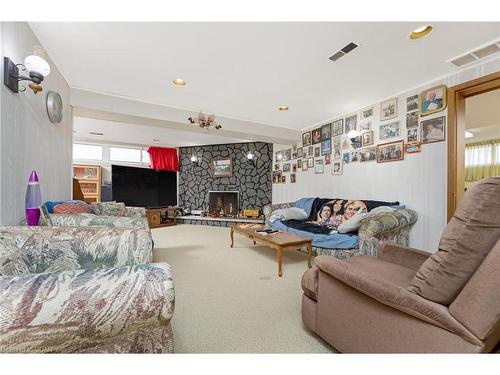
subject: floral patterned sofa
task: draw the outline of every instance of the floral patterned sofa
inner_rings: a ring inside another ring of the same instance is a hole
[[[100,227],[0,227],[0,352],[9,353],[110,353],[114,352],[131,353],[173,353],[173,337],[170,323],[174,310],[174,289],[169,265],[165,263],[152,264],[152,241],[150,231],[146,229],[123,229]]]
[[[122,203],[112,202],[102,202],[100,203],[92,203],[89,207],[93,213],[60,214],[50,213],[46,205],[41,205],[42,218],[41,224],[51,226],[73,227],[96,226],[101,226],[132,229],[135,228],[150,228],[146,216],[146,209],[142,207],[129,207]]]
[[[409,233],[412,226],[417,221],[418,215],[414,210],[404,208],[389,212],[381,213],[362,221],[357,233],[359,241],[357,247],[346,249],[327,248],[312,246],[314,256],[323,255],[333,256],[340,259],[344,259],[360,255],[369,255],[376,256],[379,244],[383,242],[395,242],[403,246],[409,247]],[[284,203],[265,206],[263,210],[266,224],[269,224],[269,219],[273,211],[278,209],[294,207],[295,202]],[[299,250],[305,251],[303,248]]]

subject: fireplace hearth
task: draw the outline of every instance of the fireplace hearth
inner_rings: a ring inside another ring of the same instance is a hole
[[[209,215],[213,217],[231,218],[235,218],[239,216],[239,191],[208,191],[209,211]]]

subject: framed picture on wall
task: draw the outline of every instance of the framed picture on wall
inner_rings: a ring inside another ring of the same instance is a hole
[[[329,165],[331,162],[331,155],[329,154],[327,155],[325,155],[325,165]]]
[[[214,158],[211,163],[211,176],[214,177],[231,177],[233,174],[233,165],[232,158],[228,157],[222,157],[218,158]]]
[[[441,111],[446,108],[447,102],[447,88],[445,85],[441,85],[422,91],[419,96],[419,104],[420,116],[425,116],[437,112]]]
[[[292,158],[292,151],[291,149],[288,149],[284,150],[284,160],[286,161],[290,161]]]
[[[361,138],[362,136],[362,145],[363,147],[373,145],[374,143],[374,132],[372,131],[367,131],[363,133],[362,132]]]
[[[372,147],[368,147],[360,150],[359,153],[359,161],[362,162],[372,161],[376,160],[376,147],[374,146]]]
[[[280,171],[273,171],[272,174],[272,182],[275,183],[281,183],[282,172]]]
[[[315,174],[323,174],[324,172],[324,166],[323,159],[316,159],[315,162],[315,166],[314,164],[315,170]]]
[[[312,130],[312,143],[315,144],[320,143],[321,141],[321,137],[322,131],[321,133],[321,128],[317,128],[317,129]]]
[[[342,159],[344,164],[346,164],[350,163],[351,159],[351,152],[349,151],[345,151],[347,152],[343,152],[343,154]]]
[[[298,147],[297,150],[297,158],[299,159],[303,157],[303,149],[302,147]]]
[[[332,124],[332,137],[338,136],[343,134],[343,119],[341,119],[334,121]]]
[[[417,94],[406,98],[407,104],[407,112],[411,112],[417,110],[419,105],[418,101],[419,95]]]
[[[290,163],[286,163],[284,164],[283,165],[283,172],[290,172],[291,168],[291,164]]]
[[[309,131],[302,134],[302,144],[304,147],[312,144],[311,139],[311,132]]]
[[[322,156],[331,154],[332,150],[332,142],[331,138],[321,142],[321,154]]]
[[[385,140],[391,138],[398,137],[400,136],[400,132],[399,121],[391,123],[385,124],[379,126],[379,139],[381,140]]]
[[[355,115],[345,118],[344,129],[344,133],[347,134],[352,130],[357,130],[357,116],[355,113]]]
[[[336,159],[334,160],[333,161],[333,165],[331,170],[331,174],[334,175],[342,175],[343,166],[342,159]]]
[[[407,129],[407,142],[411,142],[410,143],[419,141],[419,129],[418,127],[416,128]]]
[[[359,131],[367,131],[371,130],[372,126],[372,122],[371,121],[364,123],[360,124],[359,129]]]
[[[314,156],[314,146],[308,146],[307,153],[308,154],[303,156],[305,157],[306,156],[310,157]]]
[[[360,117],[361,119],[365,119],[369,118],[373,116],[373,112],[374,108],[372,107],[368,107],[370,108],[366,108],[360,111]]]
[[[419,113],[418,111],[414,111],[406,114],[406,128],[417,128],[418,126]]]
[[[381,103],[380,108],[380,120],[383,121],[397,117],[397,98],[393,98],[388,100]]]
[[[307,171],[308,169],[308,161],[304,159],[303,161],[302,159],[302,171]]]
[[[422,143],[430,143],[437,142],[445,140],[445,129],[446,117],[444,116],[439,117],[427,120],[421,121],[420,125],[420,129],[421,139]]]
[[[292,183],[296,183],[296,174],[291,174],[290,177],[290,182]]]
[[[377,150],[376,148],[377,154],[377,163],[382,163],[395,161],[399,161],[404,159],[404,141],[402,140],[377,145]]]
[[[331,124],[329,123],[330,124],[326,124],[321,127],[321,139],[322,141],[329,140],[331,137]]]
[[[314,157],[319,157],[320,155],[320,147],[315,147],[314,153]]]
[[[314,166],[314,159],[313,157],[309,157],[307,160],[307,167],[309,168],[313,168]]]
[[[417,153],[421,152],[421,143],[419,142],[414,142],[412,143],[406,143],[405,146],[405,152],[408,154]]]

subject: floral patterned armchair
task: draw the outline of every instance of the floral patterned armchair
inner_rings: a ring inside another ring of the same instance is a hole
[[[173,337],[170,322],[174,309],[174,289],[169,265],[165,263],[152,264],[152,241],[150,231],[146,229],[123,229],[100,227],[71,228],[67,227],[0,227],[0,352],[15,353],[71,353],[75,352],[102,353],[118,352],[129,353],[143,352],[154,353],[173,352]]]

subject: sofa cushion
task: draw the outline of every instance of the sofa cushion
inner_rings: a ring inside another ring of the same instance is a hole
[[[443,232],[439,245],[439,250],[435,253],[420,267],[409,288],[410,291],[432,301],[446,305],[451,303],[468,281],[500,237],[500,177],[493,177],[482,181],[471,187],[465,194],[460,205]]]
[[[89,213],[93,213],[93,210],[91,206],[84,202],[66,202],[55,205],[53,208],[53,213],[56,214],[72,214]]]
[[[125,203],[121,202],[103,202],[99,204],[100,210],[100,214],[104,216],[126,216],[126,210]]]
[[[269,219],[270,224],[271,223],[278,220],[282,221],[287,220],[306,220],[308,216],[305,210],[301,208],[295,207],[286,208],[280,209],[273,211]]]

